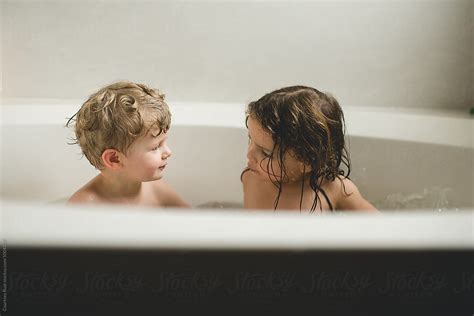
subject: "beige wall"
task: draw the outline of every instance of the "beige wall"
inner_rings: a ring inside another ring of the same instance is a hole
[[[3,88],[3,34],[3,29],[2,27],[4,18],[3,15],[3,9],[4,3],[3,5],[3,0],[0,0],[0,96],[2,96]]]
[[[118,79],[127,79],[149,83],[162,89],[172,101],[205,101],[246,102],[276,88],[293,84],[311,85],[334,94],[343,104],[356,106],[466,108],[473,105],[474,39],[473,30],[474,0],[420,0],[284,1],[128,1],[48,1],[2,0],[3,95],[9,97],[41,97],[80,98],[85,97],[99,87]]]
[[[471,57],[470,81],[470,88],[467,89],[470,91],[468,99],[470,100],[470,107],[473,108],[474,106],[474,1],[471,1],[470,5],[471,9],[470,20],[470,26],[467,27],[470,31],[471,37],[470,41],[471,45],[470,53]]]

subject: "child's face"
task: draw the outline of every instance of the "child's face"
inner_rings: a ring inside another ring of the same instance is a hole
[[[146,135],[139,138],[131,145],[126,156],[124,159],[124,166],[128,176],[134,180],[142,182],[157,180],[162,178],[167,164],[167,160],[171,155],[172,153],[166,142],[168,136],[166,132],[159,135],[159,128],[152,128]]]
[[[275,145],[271,135],[268,131],[264,130],[260,123],[249,115],[247,123],[248,125],[249,143],[247,153],[248,164],[249,170],[263,179],[286,182],[302,180],[303,175],[303,164],[296,159],[291,151],[291,150],[284,154],[283,163],[286,169],[286,175],[282,175],[282,171],[278,161],[278,146]],[[307,167],[305,171],[310,171]]]

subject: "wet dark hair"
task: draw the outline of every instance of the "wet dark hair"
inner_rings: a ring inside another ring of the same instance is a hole
[[[290,86],[268,93],[256,101],[248,103],[246,125],[249,116],[258,121],[264,129],[270,133],[275,144],[271,154],[266,163],[266,171],[270,176],[270,170],[275,152],[278,163],[282,171],[281,177],[276,181],[269,177],[272,182],[279,190],[273,208],[277,209],[282,187],[283,177],[287,176],[283,161],[286,153],[290,150],[294,152],[296,159],[305,164],[311,166],[309,174],[309,182],[312,189],[316,194],[310,212],[314,212],[318,204],[322,212],[322,205],[318,192],[324,196],[332,211],[334,208],[326,193],[322,188],[323,181],[327,180],[332,181],[341,177],[345,178],[349,177],[351,167],[349,155],[345,145],[345,124],[343,112],[339,104],[335,98],[310,87],[300,86]],[[302,203],[305,178],[303,176],[300,203],[300,212]]]

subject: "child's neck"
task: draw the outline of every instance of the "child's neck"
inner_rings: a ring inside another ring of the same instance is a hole
[[[100,189],[103,195],[110,199],[131,199],[138,198],[142,190],[142,182],[131,181],[128,179],[124,179],[121,177],[114,174],[105,174],[101,173],[99,176],[99,181]]]

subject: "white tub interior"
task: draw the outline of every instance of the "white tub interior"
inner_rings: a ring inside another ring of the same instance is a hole
[[[473,147],[472,142],[473,120],[462,116],[431,113],[376,111],[369,109],[345,108],[353,170],[351,176],[365,197],[381,209],[403,210],[420,209],[453,210],[473,207]],[[36,201],[43,203],[64,203],[65,199],[97,173],[85,158],[81,158],[79,146],[66,144],[73,131],[64,127],[65,120],[76,111],[81,102],[76,100],[4,100],[2,107],[1,142],[1,198],[5,200]],[[241,171],[246,164],[247,133],[244,124],[244,105],[228,104],[183,104],[170,102],[170,106],[173,113],[173,120],[169,143],[174,153],[164,178],[193,206],[228,207],[238,207],[242,205]]]

